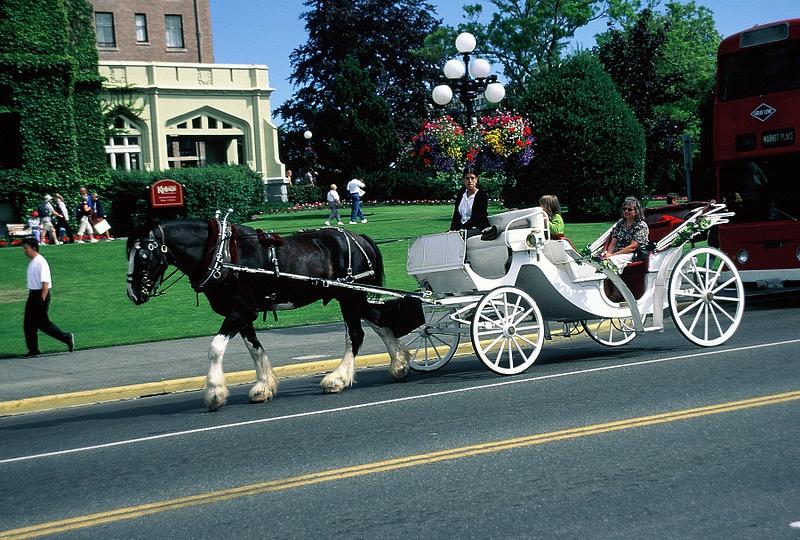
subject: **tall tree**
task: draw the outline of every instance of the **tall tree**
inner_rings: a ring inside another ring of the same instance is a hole
[[[709,9],[696,6],[693,1],[685,4],[673,1],[667,4],[664,14],[645,9],[623,27],[610,30],[598,38],[598,55],[645,130],[647,141],[646,179],[651,188],[661,192],[680,189],[683,185],[683,159],[681,135],[688,132],[697,147],[702,120],[701,105],[713,84],[717,48],[720,38]]]
[[[348,57],[342,63],[333,84],[333,101],[337,106],[325,109],[317,119],[317,132],[327,144],[321,145],[319,158],[323,163],[334,164],[340,174],[330,171],[331,179],[341,180],[366,171],[372,171],[387,167],[396,157],[399,147],[396,131],[386,100],[376,94],[375,86],[367,75],[366,71],[360,68],[354,58]]]
[[[511,85],[523,88],[540,69],[557,65],[563,51],[577,29],[595,20],[606,17],[612,20],[626,20],[641,7],[643,2],[649,6],[661,0],[490,0],[495,9],[488,25],[477,22],[483,8],[480,4],[466,5],[464,9],[469,21],[463,28],[475,34],[485,53],[502,65],[503,72]]]
[[[308,0],[303,4],[309,8],[303,15],[309,40],[290,54],[293,67],[290,81],[299,88],[294,96],[276,111],[288,124],[290,129],[299,129],[305,126],[313,126],[312,121],[320,114],[337,106],[331,100],[333,86],[346,58],[352,57],[373,83],[377,94],[387,101],[393,118],[401,134],[410,134],[417,128],[420,119],[426,117],[429,98],[429,85],[438,68],[411,52],[422,47],[425,37],[437,28],[440,22],[432,16],[436,9],[428,2],[417,0]]]

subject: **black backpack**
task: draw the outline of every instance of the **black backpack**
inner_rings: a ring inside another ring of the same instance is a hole
[[[49,217],[51,214],[50,209],[47,204],[46,202],[40,202],[37,208],[37,212],[38,212],[40,218]]]

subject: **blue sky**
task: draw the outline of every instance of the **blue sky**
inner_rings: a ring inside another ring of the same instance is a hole
[[[307,39],[301,14],[305,11],[302,0],[210,0],[215,63],[262,64],[269,66],[270,86],[275,89],[271,97],[273,109],[292,96],[293,90],[288,80],[291,70],[289,56],[293,50],[304,43]],[[800,0],[698,0],[697,4],[705,6],[712,10],[719,31],[724,37],[757,24],[783,19],[800,17]],[[461,6],[467,3],[476,3],[480,0],[434,0],[430,2],[437,6],[438,17],[449,25],[456,25],[463,20]],[[580,30],[576,37],[578,43],[588,48],[594,44],[594,34],[605,30],[605,24],[597,24]],[[489,2],[483,1],[485,11],[491,6]]]

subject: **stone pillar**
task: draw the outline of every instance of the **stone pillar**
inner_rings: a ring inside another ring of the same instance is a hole
[[[288,202],[288,189],[289,181],[284,178],[268,178],[264,180],[265,188],[265,202]]]

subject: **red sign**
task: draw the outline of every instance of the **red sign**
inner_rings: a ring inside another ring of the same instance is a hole
[[[163,179],[153,183],[150,187],[150,198],[151,208],[157,208],[180,207],[184,206],[183,186],[178,182],[170,179]]]

